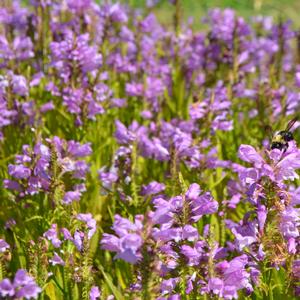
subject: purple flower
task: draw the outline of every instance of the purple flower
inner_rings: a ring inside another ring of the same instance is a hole
[[[102,13],[106,15],[106,17],[111,19],[113,22],[122,23],[127,23],[128,19],[128,17],[125,8],[120,5],[122,4],[116,3],[114,4],[107,4],[103,7],[103,11]]]
[[[208,284],[208,289],[213,292],[213,293],[217,295],[221,295],[224,287],[224,283],[222,279],[218,278],[210,278]]]
[[[54,256],[49,261],[53,266],[57,265],[61,265],[64,266],[65,264],[65,263],[59,255],[55,252],[54,251]]]
[[[90,291],[89,297],[90,295],[90,300],[95,300],[100,297],[100,292],[98,287],[97,286],[93,286]]]
[[[141,194],[146,196],[151,195],[157,194],[165,190],[165,185],[155,181],[152,182],[147,185],[145,185],[142,187],[142,191]]]
[[[101,243],[101,248],[110,251],[117,252],[116,258],[120,258],[130,263],[134,264],[142,257],[140,252],[143,241],[141,235],[141,231],[143,228],[141,221],[143,217],[139,215],[135,217],[135,222],[133,223],[126,219],[116,215],[113,227],[114,230],[118,236],[113,235],[109,234],[104,234]]]
[[[0,283],[0,293],[1,297],[3,297],[7,298],[7,296],[11,297],[16,296],[16,298],[21,298],[30,299],[32,298],[37,299],[39,293],[41,293],[42,289],[37,285],[32,277],[28,275],[26,271],[22,269],[19,269],[16,273],[12,284],[8,278],[3,279]]]
[[[216,267],[221,276],[217,277],[210,278],[208,282],[208,290],[212,292],[220,297],[227,299],[238,299],[238,290],[245,288],[252,288],[249,281],[250,276],[245,269],[245,267],[248,261],[246,255],[241,255],[243,256],[236,257],[229,262],[225,261],[223,263],[219,263]]]
[[[188,191],[186,193],[186,197],[189,199],[193,200],[197,199],[197,198],[200,194],[201,193],[201,189],[199,185],[195,183],[194,183],[190,185]]]
[[[98,171],[99,177],[102,182],[102,183],[105,188],[110,190],[111,189],[113,184],[117,182],[118,179],[117,170],[113,169],[111,171],[107,172],[103,171],[105,170],[105,166]]]
[[[189,241],[193,241],[197,240],[199,236],[198,231],[197,229],[190,225],[186,225],[183,227],[182,234],[182,238],[185,239]]]
[[[224,275],[224,280],[225,286],[234,286],[237,290],[240,289],[247,287],[250,283],[249,282],[249,278],[250,276],[245,269],[245,267],[248,262],[247,256],[245,255],[241,255],[243,256],[236,257],[230,261],[227,269],[225,270]]]
[[[21,96],[26,96],[28,93],[28,88],[26,80],[24,76],[20,75],[13,75],[12,80],[13,92]]]
[[[78,214],[76,218],[81,221],[85,222],[89,230],[88,233],[88,239],[92,239],[91,238],[94,234],[96,231],[96,221],[97,220],[93,219],[92,214],[88,213],[86,214],[81,214],[83,213],[79,214]]]
[[[6,250],[10,248],[9,244],[4,240],[2,239],[0,239],[0,253],[2,253],[6,251]]]
[[[192,221],[197,222],[203,215],[212,214],[218,211],[218,202],[213,199],[210,193],[204,193],[198,197],[193,201],[191,201],[192,213]]]
[[[61,231],[64,237],[64,240],[71,240],[73,239],[71,234],[68,229],[64,228],[62,228]]]
[[[61,242],[58,237],[57,232],[57,224],[52,224],[50,229],[43,234],[44,237],[48,239],[48,240],[52,242],[52,243],[55,248],[59,248],[61,246]]]
[[[68,205],[75,201],[79,201],[81,197],[81,192],[77,190],[75,191],[70,191],[66,192],[63,198],[63,202]]]
[[[28,178],[31,174],[31,170],[28,168],[22,165],[13,165],[11,164],[8,166],[8,170],[9,174],[17,179],[24,179]]]
[[[160,287],[162,295],[163,295],[167,294],[172,293],[178,283],[180,279],[178,278],[172,278],[164,280],[163,280]]]
[[[120,121],[116,120],[115,122],[116,128],[115,136],[119,144],[131,144],[135,139],[135,135],[124,126]]]
[[[41,112],[44,113],[48,111],[56,109],[55,108],[54,103],[51,101],[50,101],[46,103],[41,106],[40,109]]]
[[[51,54],[51,65],[60,71],[59,73],[64,82],[67,82],[73,74],[73,67],[79,69],[82,73],[84,75],[89,72],[91,72],[99,68],[102,63],[102,55],[97,52],[96,46],[89,46],[89,33],[76,36],[71,33],[67,35],[65,39],[59,42],[51,42],[50,46]]]
[[[103,248],[103,249],[115,252],[118,252],[120,248],[120,239],[117,237],[113,235],[104,233],[101,242],[101,248]]]
[[[89,156],[92,152],[92,150],[90,144],[91,143],[84,144],[82,145],[78,142],[73,141],[69,141],[68,144],[67,150],[70,154],[73,157],[77,158]]]
[[[14,286],[13,285],[10,281],[10,280],[6,278],[7,279],[3,279],[0,283],[0,293],[1,297],[3,297],[10,296],[10,297],[14,296],[15,292]]]
[[[135,83],[127,83],[126,86],[126,93],[130,96],[142,96],[144,92],[144,89],[143,84]]]
[[[299,169],[300,167],[300,151],[297,149],[294,153],[294,151],[289,153],[275,165],[278,170],[277,173],[277,179],[280,180],[294,180],[299,178],[299,176],[295,171],[295,169]]]
[[[4,188],[11,190],[14,190],[20,192],[22,191],[21,185],[17,182],[13,180],[5,179],[4,178],[3,183]]]
[[[239,148],[239,158],[243,160],[244,161],[252,163],[257,167],[259,168],[264,162],[263,158],[259,155],[253,147],[248,145],[241,145]]]
[[[295,238],[299,237],[299,232],[298,228],[300,224],[300,209],[289,206],[281,213],[280,225],[280,229],[284,237],[288,239],[289,238]]]
[[[78,158],[88,156],[91,152],[91,148],[89,143],[83,145],[74,141],[67,142],[57,137],[53,137],[52,139],[47,139],[43,142],[39,141],[34,145],[33,149],[27,145],[23,145],[23,154],[15,156],[15,164],[10,164],[8,167],[8,173],[17,180],[4,180],[4,186],[8,189],[13,190],[23,196],[26,195],[34,195],[42,192],[47,193],[51,192],[51,183],[54,179],[53,176],[60,177],[64,183],[64,173],[70,172],[75,184],[72,191],[67,192],[64,197],[63,201],[68,204],[75,200],[79,200],[81,195],[85,190],[82,181],[85,180],[86,175],[89,170],[88,164],[82,160],[78,160]],[[58,173],[53,173],[51,165],[52,165],[51,158],[53,153],[55,153],[57,168]]]
[[[300,72],[296,72],[295,75],[295,83],[298,88],[300,87]]]
[[[66,2],[69,8],[69,9],[73,10],[78,13],[79,13],[87,9],[91,6],[92,1],[90,0],[67,0]]]
[[[27,284],[19,289],[16,293],[17,298],[21,298],[23,297],[26,299],[30,299],[32,298],[37,299],[39,294],[42,290],[41,288],[37,286],[35,282],[34,282],[30,284]]]
[[[197,245],[194,247],[192,247],[188,245],[184,245],[182,246],[181,247],[181,252],[187,259],[189,267],[190,266],[194,266],[198,265],[201,258],[203,254],[203,251],[201,247],[197,247]]]
[[[76,230],[74,234],[74,239],[73,237],[72,241],[76,247],[78,251],[82,251],[83,244],[84,234],[83,232],[79,231]]]

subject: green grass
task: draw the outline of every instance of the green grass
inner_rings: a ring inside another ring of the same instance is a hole
[[[300,1],[298,0],[256,0],[182,0],[183,13],[185,19],[193,17],[197,27],[201,27],[200,23],[200,19],[206,14],[208,10],[216,7],[225,8],[232,8],[236,10],[238,14],[248,19],[255,15],[267,15],[274,16],[274,18],[292,19],[295,23],[295,25],[300,27],[300,20],[299,16],[300,8]],[[169,0],[161,0],[159,4],[155,7],[154,11],[157,15],[160,21],[168,25],[172,22],[173,11],[172,6],[169,2]],[[145,7],[146,0],[132,0],[126,1],[122,0],[123,3],[128,3],[135,7],[141,8]]]
[[[200,28],[202,27],[200,22],[202,17],[206,15],[209,10],[216,7],[223,8],[231,8],[237,11],[238,15],[242,16],[248,19],[255,15],[273,16],[275,19],[280,17],[284,19],[292,19],[296,27],[300,27],[300,0],[284,0],[286,1],[278,0],[181,0],[184,18],[186,21],[190,16],[195,20],[195,28]],[[169,0],[159,0],[159,3],[153,10],[157,16],[160,22],[166,25],[170,25],[172,23],[173,13],[173,8]],[[120,1],[113,0],[113,2],[120,2],[138,8],[145,9],[147,0],[118,0]],[[30,0],[22,0],[23,4],[27,4]],[[103,0],[98,0],[99,4],[103,2]]]

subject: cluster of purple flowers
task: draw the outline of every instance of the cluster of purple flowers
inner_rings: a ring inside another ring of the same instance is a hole
[[[86,157],[92,153],[90,144],[83,144],[73,141],[66,141],[54,136],[54,138],[37,142],[33,148],[28,145],[23,145],[23,154],[15,156],[15,164],[9,164],[8,169],[8,173],[14,179],[4,179],[4,187],[17,192],[20,197],[37,194],[41,192],[48,193],[53,192],[53,189],[57,189],[57,185],[64,184],[63,177],[65,175],[71,176],[73,181],[77,181],[81,182],[72,186],[70,191],[65,191],[62,201],[65,205],[80,200],[81,193],[85,191],[85,186],[83,182],[89,169],[88,163],[80,158]],[[61,182],[57,182],[57,178],[62,178]]]
[[[169,299],[180,296],[176,293],[176,288],[182,281],[186,288],[184,293],[189,294],[194,293],[214,295],[228,299],[237,298],[239,289],[245,289],[248,293],[253,290],[252,283],[255,272],[249,273],[246,268],[254,269],[248,256],[243,254],[232,259],[226,259],[234,249],[219,246],[215,241],[211,240],[211,231],[207,225],[201,237],[197,229],[194,225],[204,216],[215,214],[218,210],[218,204],[209,193],[202,192],[198,184],[191,184],[185,194],[167,199],[160,196],[154,196],[153,201],[154,211],[149,212],[146,219],[139,215],[135,217],[135,224],[117,214],[112,228],[118,236],[111,234],[104,234],[101,242],[102,248],[117,253],[115,259],[120,258],[133,264],[144,266],[145,254],[142,249],[146,248],[154,264],[143,267],[152,268],[150,272],[157,273],[162,280],[160,284],[162,299]],[[185,277],[180,277],[181,270],[185,268]],[[137,290],[141,288],[141,284],[134,286]]]
[[[76,247],[79,251],[83,251],[83,240],[86,234],[87,239],[90,240],[96,231],[96,222],[90,213],[84,214],[81,213],[76,216],[75,220],[83,222],[82,227],[83,231],[76,228],[74,232],[73,236],[67,228],[61,228],[58,232],[57,224],[52,224],[50,229],[45,232],[43,236],[51,242],[54,248],[59,249],[64,241],[71,241]],[[62,260],[61,261],[59,257],[56,252],[53,259],[53,264],[64,264]],[[59,233],[61,233],[62,239],[59,237]],[[78,228],[80,228],[80,224],[78,224]]]
[[[22,269],[19,269],[16,273],[13,282],[6,278],[1,281],[0,284],[0,296],[6,299],[14,299],[18,298],[33,299],[31,298],[37,299],[41,291],[42,291],[40,287],[38,286],[33,278],[27,274],[26,270]]]

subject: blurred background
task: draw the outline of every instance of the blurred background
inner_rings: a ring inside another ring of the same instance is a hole
[[[275,18],[292,19],[295,25],[300,27],[300,0],[181,0],[181,6],[182,4],[184,18],[193,17],[194,19],[194,27],[201,27],[200,20],[207,12],[209,9],[217,7],[224,8],[232,8],[236,10],[238,14],[248,19],[252,16],[257,15],[269,15]],[[145,8],[147,3],[154,2],[159,2],[153,9],[161,22],[168,25],[168,24],[172,23],[172,16],[173,10],[169,0],[130,0],[124,1],[121,2],[129,4],[137,8]]]

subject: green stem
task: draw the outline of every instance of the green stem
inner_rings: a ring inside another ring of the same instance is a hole
[[[138,190],[138,186],[136,181],[137,167],[137,146],[135,142],[134,142],[132,146],[132,150],[131,157],[132,161],[131,174],[131,191],[133,199],[133,202],[136,207],[140,206],[139,205]]]

